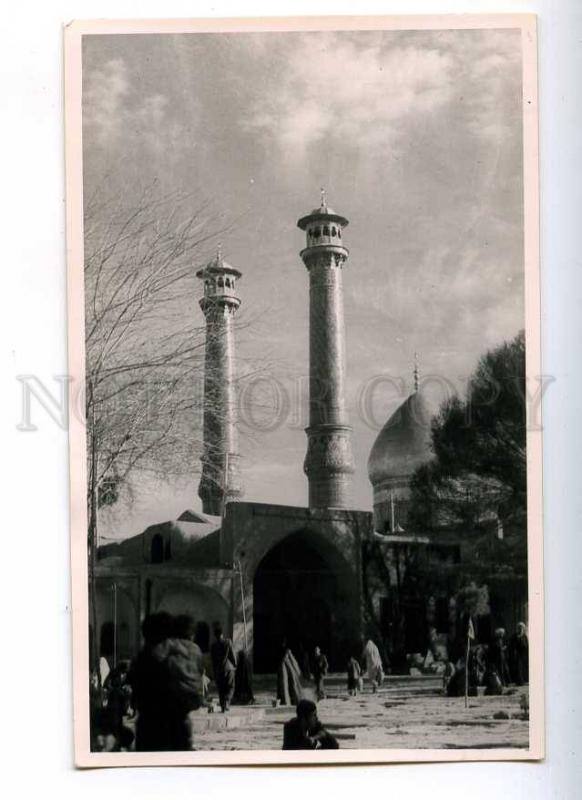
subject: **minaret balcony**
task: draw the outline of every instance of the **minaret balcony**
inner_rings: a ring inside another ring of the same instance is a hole
[[[234,313],[239,307],[242,301],[238,297],[228,294],[209,294],[200,299],[199,302],[200,307],[203,313],[206,314],[211,311],[219,311],[225,309]]]
[[[305,248],[300,252],[300,256],[309,269],[311,265],[310,262],[319,256],[328,254],[336,257],[336,261],[343,263],[349,258],[349,250],[341,245],[333,244],[316,244],[318,245],[309,246]]]

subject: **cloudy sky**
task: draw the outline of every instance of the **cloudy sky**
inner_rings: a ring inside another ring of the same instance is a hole
[[[514,335],[523,325],[523,261],[520,31],[513,30],[262,33],[88,36],[83,39],[85,191],[106,181],[111,191],[123,189],[127,201],[154,180],[162,191],[177,190],[201,195],[234,224],[222,244],[225,257],[244,273],[239,292],[248,314],[258,322],[240,341],[240,359],[266,358],[271,374],[290,402],[271,430],[242,437],[246,500],[305,505],[308,488],[302,470],[306,419],[298,403],[308,362],[308,275],[298,255],[304,241],[295,221],[319,203],[320,187],[326,187],[329,204],[351,221],[344,238],[351,255],[344,274],[348,377],[347,390],[357,467],[354,479],[354,506],[365,509],[372,507],[365,462],[378,428],[360,409],[359,396],[370,397],[372,417],[380,425],[398,401],[398,391],[385,383],[372,392],[375,376],[392,375],[411,390],[414,351],[418,352],[422,377],[439,376],[460,389],[483,351]],[[135,534],[148,523],[177,516],[185,507],[199,507],[196,476],[171,486],[151,485],[142,479],[132,506],[121,505],[106,519],[110,535]],[[443,391],[432,378],[427,390],[435,404]]]

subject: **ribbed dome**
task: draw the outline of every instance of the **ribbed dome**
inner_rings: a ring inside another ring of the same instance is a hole
[[[310,215],[330,215],[337,216],[336,212],[330,207],[326,204],[314,209],[310,213]]]
[[[392,414],[378,435],[371,450],[368,462],[368,475],[373,486],[378,485],[387,479],[412,475],[417,467],[428,461],[432,456],[430,442],[430,423],[431,417],[424,399],[420,393],[416,392],[409,396]]]
[[[326,204],[322,204],[319,208],[314,209],[307,215],[298,220],[297,224],[300,229],[305,230],[308,224],[320,219],[330,222],[335,222],[345,228],[349,223],[347,219],[333,210],[333,209]]]

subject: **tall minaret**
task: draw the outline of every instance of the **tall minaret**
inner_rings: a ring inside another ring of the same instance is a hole
[[[342,269],[348,257],[348,251],[342,244],[342,229],[348,225],[348,220],[337,214],[327,206],[325,193],[322,189],[321,206],[298,221],[298,227],[306,232],[306,247],[299,253],[310,275],[310,411],[309,426],[306,430],[308,438],[308,447],[304,465],[309,485],[309,507],[349,507],[351,478],[354,468],[351,446],[351,428],[348,424],[344,395],[345,381],[345,341],[342,278]]]
[[[236,423],[236,400],[234,382],[234,347],[233,320],[241,302],[235,293],[235,282],[242,274],[225,262],[219,248],[215,259],[195,274],[204,282],[204,295],[199,302],[206,319],[204,406],[202,472],[198,493],[202,501],[204,513],[219,515],[223,513],[226,502],[237,499],[243,495],[243,488],[240,476],[240,461]]]

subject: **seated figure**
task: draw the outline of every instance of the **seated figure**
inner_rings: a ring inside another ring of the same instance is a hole
[[[318,719],[316,703],[304,699],[299,701],[296,708],[296,717],[284,724],[283,750],[303,750],[338,749],[339,745],[336,739],[326,730]]]

